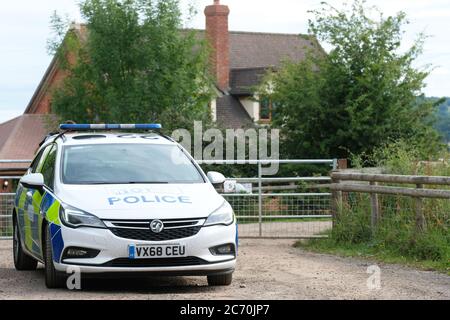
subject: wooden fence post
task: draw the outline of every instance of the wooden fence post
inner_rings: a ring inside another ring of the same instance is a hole
[[[334,189],[332,191],[331,203],[332,217],[333,215],[332,222],[332,226],[334,227],[336,223],[337,219],[339,219],[339,211],[342,206],[342,192]],[[340,182],[339,180],[334,178],[333,173],[332,174],[332,184],[339,184]]]
[[[420,197],[416,197],[415,200],[415,211],[416,229],[418,233],[424,232],[426,229],[426,221],[423,212],[423,199]],[[422,184],[418,184],[415,186],[419,189],[423,189],[424,185]]]
[[[343,170],[348,169],[348,160],[346,159],[338,159],[338,169]]]
[[[373,233],[379,221],[379,207],[378,194],[373,192],[373,193],[370,194],[371,202],[371,227]],[[373,181],[369,183],[372,186],[376,186],[379,184],[378,183]]]

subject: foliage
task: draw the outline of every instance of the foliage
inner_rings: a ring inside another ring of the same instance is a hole
[[[406,139],[415,141],[426,148],[426,154],[431,155],[442,147],[438,135],[432,127],[433,103],[424,100],[417,104],[417,96],[421,95],[425,79],[429,73],[429,67],[419,70],[413,66],[416,59],[421,53],[425,38],[422,34],[407,51],[402,51],[402,29],[407,22],[405,14],[401,12],[394,16],[385,17],[375,10],[378,15],[377,19],[372,18],[374,10],[366,7],[364,1],[355,0],[350,8],[339,10],[325,3],[322,8],[313,12],[315,19],[309,21],[310,31],[317,39],[330,44],[333,48],[329,54],[309,53],[304,61],[297,63],[287,61],[280,72],[269,75],[267,80],[273,83],[273,92],[267,93],[277,104],[273,125],[282,129],[282,149],[284,157],[295,158],[339,157],[346,158],[349,154],[372,153],[373,149],[390,140]]]
[[[373,233],[370,227],[370,201],[368,197],[364,198],[356,196],[350,202],[340,213],[336,226],[333,230],[331,236],[336,243],[345,245],[366,243],[376,247],[379,251],[388,250],[402,256],[408,256],[417,260],[450,260],[450,239],[448,231],[450,224],[448,214],[450,207],[447,200],[426,200],[427,208],[426,216],[427,220],[427,231],[422,233],[416,232],[414,216],[414,199],[402,197],[388,196],[381,196],[380,199],[383,216]]]
[[[51,109],[63,120],[92,123],[104,122],[121,123],[162,122],[168,131],[177,128],[191,128],[194,119],[210,122],[208,103],[211,99],[212,90],[209,76],[207,59],[208,55],[205,43],[196,38],[194,31],[182,30],[182,20],[178,0],[85,0],[80,3],[81,14],[86,22],[86,33],[73,27],[66,33],[68,27],[64,20],[56,15],[52,18],[55,40],[48,45],[58,56],[58,61],[66,73],[70,75],[54,92]]]
[[[415,175],[431,175],[450,176],[450,154],[444,150],[436,154],[438,160],[434,162],[422,161],[420,160],[426,158],[421,149],[421,146],[413,141],[405,140],[399,140],[397,141],[388,141],[379,147],[375,148],[371,156],[365,154],[355,155],[351,155],[351,162],[355,168],[362,168],[371,165],[381,168],[384,173],[392,174]]]

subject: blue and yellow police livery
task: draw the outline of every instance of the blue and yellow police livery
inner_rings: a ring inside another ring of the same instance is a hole
[[[168,275],[206,275],[210,285],[227,285],[231,283],[237,255],[237,226],[232,208],[216,191],[213,185],[222,184],[225,179],[220,173],[211,172],[206,175],[187,152],[178,143],[158,132],[160,125],[152,124],[128,125],[83,125],[67,124],[61,126],[62,133],[48,137],[42,145],[26,174],[21,179],[17,191],[13,215],[14,237],[14,262],[17,270],[34,270],[39,262],[45,264],[45,280],[48,288],[63,287],[69,271],[78,270],[82,273],[112,273],[135,272]],[[134,130],[143,133],[130,133],[122,130]]]

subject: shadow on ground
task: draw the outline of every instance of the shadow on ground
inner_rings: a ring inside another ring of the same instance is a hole
[[[207,285],[206,277],[156,277],[152,276],[130,277],[122,277],[118,276],[105,278],[106,277],[97,278],[81,276],[81,292],[100,293],[113,293],[117,294],[124,293],[149,294],[176,294],[213,292],[216,288]],[[25,281],[22,283],[29,283],[34,290],[36,289],[34,282],[37,281],[41,284],[43,290],[48,290],[45,286],[45,279],[44,270],[41,266],[37,271],[23,272],[19,273],[25,278],[32,278],[33,281]],[[66,288],[57,290],[68,290]]]

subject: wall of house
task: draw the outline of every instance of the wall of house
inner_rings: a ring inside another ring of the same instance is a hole
[[[65,72],[59,68],[55,66],[51,72],[50,76],[43,85],[43,87],[38,94],[38,96],[35,100],[35,104],[30,111],[34,114],[47,114],[51,113],[51,101],[53,90],[57,86],[63,81],[66,76]]]
[[[251,118],[255,121],[259,121],[259,103],[258,101],[254,101],[258,98],[256,97],[254,98],[241,98],[240,101]]]

